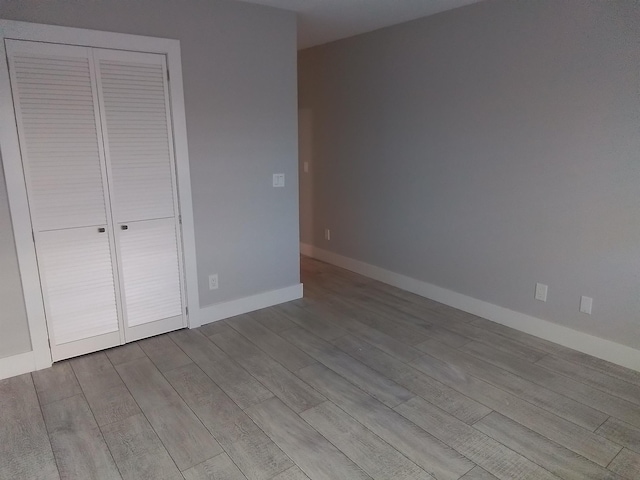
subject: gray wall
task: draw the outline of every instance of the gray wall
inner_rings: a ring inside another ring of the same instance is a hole
[[[637,1],[501,0],[490,1],[300,52],[299,59],[299,108],[311,112],[310,128],[312,171],[302,185],[312,184],[312,200],[301,208],[301,241],[476,298],[640,349],[640,11]],[[534,301],[535,282],[549,284],[548,303]],[[578,312],[580,295],[594,297],[593,316]],[[331,242],[322,239],[325,227],[332,228]]]
[[[297,154],[296,61],[296,22],[294,13],[237,2],[221,0],[143,0],[115,2],[111,0],[74,1],[2,0],[0,4],[0,18],[178,39],[181,43],[187,124],[194,208],[200,301],[203,306],[297,284],[299,280]],[[3,215],[0,219],[3,237],[2,257],[14,255],[12,245],[4,243],[7,221]],[[286,173],[286,187],[273,189],[272,173]],[[208,289],[209,273],[219,273],[220,289],[213,292]],[[3,269],[0,273],[2,284],[16,282]],[[0,316],[3,327],[9,320],[3,307]],[[24,324],[24,316],[14,315],[17,324]],[[6,199],[0,196],[0,209],[6,209]]]
[[[31,350],[31,345],[29,331],[21,285],[12,226],[8,202],[4,171],[0,167],[0,358],[26,352]]]

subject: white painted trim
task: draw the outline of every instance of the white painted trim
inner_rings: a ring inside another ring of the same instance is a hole
[[[515,311],[419,280],[306,244],[301,244],[301,252],[309,256],[419,295],[526,333],[625,367],[640,371],[640,350],[569,328],[552,322]]]
[[[302,298],[303,294],[303,284],[297,284],[295,285],[254,295],[213,305],[201,309],[200,313],[200,317],[203,321],[203,325],[242,314],[290,301]]]
[[[0,380],[31,372],[37,369],[36,366],[36,360],[34,352],[28,352],[24,353],[2,358],[0,360]]]
[[[189,325],[200,326],[195,237],[186,126],[180,46],[179,40],[166,39],[65,27],[0,20],[0,143],[18,259],[36,369],[48,368],[52,364],[36,258],[35,247],[32,239],[30,215],[23,173],[8,72],[4,39],[30,40],[102,48],[165,54],[170,74],[169,91],[171,102],[178,190],[182,220],[182,234],[187,302],[189,308]]]

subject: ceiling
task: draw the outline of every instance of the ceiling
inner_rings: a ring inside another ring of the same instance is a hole
[[[297,12],[298,16],[298,48],[302,49],[374,30],[452,9],[481,1],[482,0],[243,0],[252,3],[264,5]]]

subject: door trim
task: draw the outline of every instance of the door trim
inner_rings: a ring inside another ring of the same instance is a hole
[[[167,60],[167,68],[170,73],[169,89],[170,97],[178,194],[182,224],[182,237],[186,299],[185,308],[189,306],[188,325],[192,328],[200,326],[195,239],[187,138],[180,45],[179,40],[168,39],[12,21],[0,20],[0,142],[16,248],[36,370],[52,365],[52,360],[37,263],[16,124],[6,54],[5,39],[26,40],[102,48],[164,54]]]

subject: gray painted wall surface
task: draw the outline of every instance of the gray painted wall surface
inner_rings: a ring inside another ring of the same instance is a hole
[[[311,112],[310,129],[302,138],[311,138],[312,171],[301,185],[313,184],[312,201],[301,208],[301,241],[482,300],[640,349],[640,9],[637,1],[498,0],[486,2],[307,50],[299,54],[299,109]],[[534,301],[535,282],[549,284],[548,303]],[[580,295],[594,297],[592,316],[578,312]],[[331,227],[331,242],[324,241],[323,228]]]
[[[299,283],[296,72],[296,22],[294,13],[248,4],[223,0],[143,0],[116,2],[109,0],[76,1],[2,0],[0,4],[0,18],[178,39],[181,43],[186,112],[194,208],[200,303],[205,306]],[[272,173],[286,173],[286,188],[272,188]],[[208,286],[209,273],[219,273],[220,290],[210,291]],[[3,284],[16,281],[3,270],[0,274]],[[3,257],[10,254],[9,246],[1,243]],[[2,216],[0,227],[5,235],[6,219]],[[6,323],[4,307],[0,315],[3,327]],[[0,196],[0,208],[6,208],[6,201]],[[0,344],[0,357],[5,355]]]
[[[4,171],[0,167],[0,358],[31,351],[31,344],[17,260],[12,226],[8,202]]]

